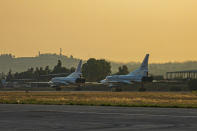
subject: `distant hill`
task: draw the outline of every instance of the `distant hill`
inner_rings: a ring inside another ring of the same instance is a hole
[[[149,64],[149,70],[150,74],[157,75],[165,75],[166,72],[176,71],[191,70],[197,70],[197,61],[188,61],[184,62],[176,62],[170,63],[172,62],[164,63],[153,63]],[[129,63],[127,64],[130,71],[135,69],[140,66],[140,63],[132,64]]]
[[[59,58],[62,62],[63,66],[70,68],[76,66],[79,60],[79,59],[71,57],[65,56],[60,56],[56,54],[42,54],[38,56],[32,57],[20,57],[16,58],[10,54],[9,55],[5,54],[7,55],[0,55],[0,72],[2,72],[7,73],[11,68],[12,72],[21,72],[26,70],[31,67],[35,68],[36,67],[44,67],[49,66],[51,70],[57,63],[57,62]]]
[[[0,55],[0,72],[2,72],[7,73],[11,68],[12,72],[21,72],[26,70],[31,67],[35,68],[36,67],[44,67],[48,66],[52,69],[57,63],[57,62],[59,58],[62,62],[63,66],[68,67],[66,68],[76,67],[76,66],[78,63],[79,59],[71,56],[70,57],[62,55],[62,56],[55,54],[40,54],[39,56],[31,57],[17,57],[16,59],[13,55],[9,54],[2,54],[4,55]],[[179,62],[171,63],[163,63],[161,64],[157,63],[153,63],[149,65],[150,73],[154,75],[162,75],[169,71],[189,70],[197,70],[197,61],[187,61],[189,62],[177,63]],[[130,71],[134,70],[140,66],[140,63],[138,62],[129,62],[131,63],[126,63],[127,66]],[[114,73],[118,71],[118,67],[123,65],[124,63],[111,62],[112,68],[112,73]]]

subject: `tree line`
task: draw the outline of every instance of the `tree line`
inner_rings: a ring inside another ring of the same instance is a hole
[[[25,71],[18,73],[20,72],[16,72],[14,73],[10,70],[6,76],[6,81],[12,81],[17,80],[28,79],[32,81],[48,81],[53,77],[58,74],[62,74],[59,76],[66,76],[75,71],[75,69],[74,67],[68,68],[62,66],[62,64],[61,60],[58,60],[57,65],[54,66],[53,69],[50,69],[47,65],[44,69],[43,67],[29,68]],[[91,58],[87,60],[87,62],[82,65],[82,76],[87,80],[85,81],[93,82],[97,82],[103,79],[108,75],[112,75],[111,70],[111,63],[103,59],[98,59],[98,60],[94,58]],[[128,74],[128,69],[126,65],[121,66],[117,69],[120,70],[114,75],[121,75]]]
[[[45,68],[41,67],[40,68],[36,67],[35,69],[31,67],[32,68],[26,69],[28,70],[23,72],[17,73],[19,72],[14,73],[13,74],[11,70],[10,70],[7,75],[6,77],[6,81],[11,81],[23,79],[28,79],[34,81],[47,81],[52,77],[54,77],[50,74],[59,74],[57,73],[65,74],[69,74],[75,71],[75,69],[76,68],[72,67],[69,69],[65,67],[62,66],[62,64],[61,60],[58,60],[57,66],[56,64],[52,70],[47,65]]]

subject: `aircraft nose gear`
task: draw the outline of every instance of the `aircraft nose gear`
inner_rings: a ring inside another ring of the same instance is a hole
[[[85,83],[85,78],[77,78],[76,81],[76,83]]]
[[[151,76],[149,77],[143,77],[142,80],[144,82],[152,82],[153,81],[153,77]]]

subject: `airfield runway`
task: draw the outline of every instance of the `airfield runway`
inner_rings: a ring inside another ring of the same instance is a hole
[[[196,131],[197,127],[197,109],[163,108],[143,108],[139,107],[135,108],[131,107],[107,107],[85,106],[78,106],[56,105],[16,105],[0,104],[0,130],[5,131],[24,131],[28,130],[37,131],[45,131],[43,130],[52,131],[56,130],[59,131],[85,130],[84,131],[90,130],[103,131],[103,130],[110,131],[123,131],[140,130],[138,131],[147,130],[152,130],[159,131],[157,130],[177,131],[194,130]]]

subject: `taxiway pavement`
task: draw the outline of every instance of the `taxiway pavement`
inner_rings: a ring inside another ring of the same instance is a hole
[[[27,105],[5,104],[0,104],[0,130],[5,131],[24,131],[28,130],[33,131],[70,131],[74,130],[79,131],[79,130],[90,131],[127,131],[135,130],[140,131],[148,130],[155,131],[182,131],[197,130],[197,109],[168,108],[152,108],[130,107],[119,107],[97,106],[80,106],[58,105]]]

